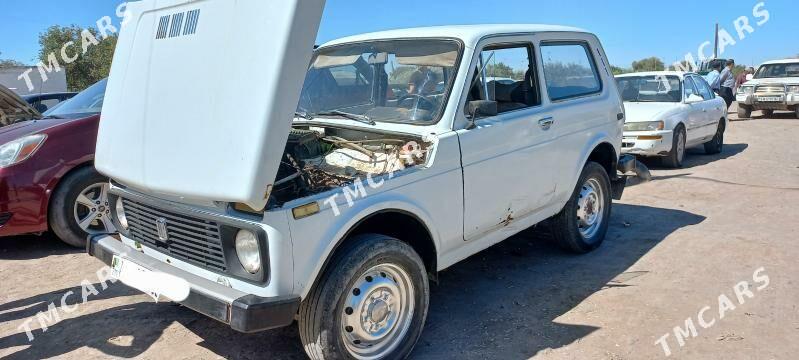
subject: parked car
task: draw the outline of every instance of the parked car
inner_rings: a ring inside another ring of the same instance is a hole
[[[43,113],[53,108],[59,104],[77,95],[77,92],[61,92],[57,93],[46,93],[25,95],[21,97],[39,112]]]
[[[644,72],[620,75],[616,77],[627,113],[627,118],[624,125],[623,153],[644,156],[661,157],[665,165],[676,168],[681,167],[688,147],[703,145],[707,154],[716,154],[722,151],[725,130],[728,124],[726,106],[723,99],[715,95],[704,78],[696,74],[679,72]]]
[[[307,64],[314,35],[296,32],[297,18],[268,28],[274,44],[293,44],[287,54],[265,47],[276,68],[248,67],[247,77],[258,81],[244,100],[219,81],[239,82],[239,75],[217,76],[250,62],[254,55],[207,57],[200,63],[182,62],[178,71],[168,53],[188,46],[199,54],[215,49],[214,25],[224,29],[239,17],[275,6],[248,1],[249,7],[220,1],[213,7],[221,13],[203,12],[205,28],[195,36],[177,36],[163,42],[146,27],[126,27],[122,31],[109,81],[109,93],[98,140],[97,169],[112,178],[111,198],[122,241],[108,235],[90,236],[89,253],[111,266],[116,278],[157,298],[162,295],[247,333],[291,324],[297,318],[300,337],[309,356],[316,359],[352,358],[375,359],[407,357],[421,334],[429,305],[428,278],[460,261],[545,219],[552,219],[555,239],[566,249],[583,254],[597,248],[606,236],[612,203],[623,192],[625,180],[616,169],[631,170],[631,156],[620,158],[624,109],[604,51],[595,35],[575,28],[529,25],[486,25],[408,29],[355,36],[327,43],[314,51],[301,91],[272,92],[276,88],[298,88],[303,82],[298,65]],[[484,82],[482,59],[503,59],[525,78],[508,85]],[[147,2],[128,5],[133,18],[171,15],[191,18],[192,6],[177,9]],[[409,87],[407,96],[392,99],[388,91],[392,82]],[[262,50],[236,41],[226,37],[228,48],[258,53]],[[288,3],[302,17],[311,11],[305,0]],[[294,122],[280,111],[285,105],[296,109]],[[191,67],[200,66],[207,71],[199,78]],[[440,78],[446,85],[443,91],[436,89]]]
[[[94,154],[100,112],[102,108],[106,84],[103,80],[42,115],[10,91],[2,91],[2,100],[16,104],[22,113],[30,114],[0,126],[0,236],[8,236],[43,232],[51,230],[65,243],[78,247],[85,246],[86,238],[89,234],[114,232],[107,197],[107,179],[96,172],[93,166]]]
[[[761,65],[752,79],[738,89],[736,96],[738,103],[738,118],[750,118],[752,111],[762,110],[765,116],[771,116],[775,110],[783,110],[795,112],[795,117],[799,118],[799,59],[788,59],[784,60],[770,61]]]

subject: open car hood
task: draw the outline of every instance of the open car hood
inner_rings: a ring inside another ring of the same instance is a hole
[[[129,3],[130,19],[121,31],[113,61],[98,136],[95,166],[98,170],[123,184],[151,193],[202,201],[223,201],[244,203],[257,210],[264,207],[281,159],[312,52],[324,6],[324,0],[295,0],[273,1],[251,0],[147,0]]]
[[[42,115],[16,94],[4,86],[0,85],[0,128],[8,126],[18,122],[27,120],[38,119],[42,117]]]

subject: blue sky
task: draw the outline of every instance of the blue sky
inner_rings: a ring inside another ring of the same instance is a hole
[[[713,28],[716,21],[733,36],[737,44],[728,47],[724,57],[734,57],[739,64],[750,64],[799,54],[799,43],[794,36],[799,33],[799,23],[796,19],[796,2],[792,0],[764,0],[764,9],[770,13],[770,20],[759,28],[756,24],[757,19],[753,14],[753,8],[761,0],[708,1],[656,1],[614,0],[608,1],[574,0],[539,1],[529,0],[407,0],[397,1],[375,0],[328,0],[318,38],[320,43],[338,37],[365,32],[414,26],[489,23],[543,23],[576,26],[587,29],[599,35],[613,65],[628,67],[632,61],[655,55],[670,64],[690,52],[696,53],[700,43],[713,40]],[[36,63],[38,48],[38,34],[52,24],[64,25],[75,24],[89,27],[104,15],[114,16],[117,0],[0,0],[0,57],[14,59],[27,63]],[[740,41],[733,22],[741,16],[747,16],[756,31]]]

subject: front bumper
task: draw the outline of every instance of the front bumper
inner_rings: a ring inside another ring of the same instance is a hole
[[[622,144],[622,153],[645,156],[661,156],[665,155],[672,150],[673,140],[673,132],[670,130],[661,130],[657,131],[638,131],[624,132]]]
[[[266,298],[248,294],[200,277],[151,258],[129,247],[110,235],[97,235],[88,237],[87,246],[87,252],[92,256],[111,266],[114,255],[125,258],[151,271],[164,273],[184,279],[192,286],[187,299],[179,303],[200,313],[229,325],[233,329],[240,332],[251,333],[290,325],[293,321],[301,301],[298,296],[274,297]]]
[[[789,94],[736,94],[736,100],[739,105],[743,105],[750,107],[754,110],[793,110],[799,103],[799,94],[787,93]],[[779,101],[760,101],[759,98],[779,98]]]

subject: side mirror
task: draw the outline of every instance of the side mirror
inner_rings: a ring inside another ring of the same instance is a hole
[[[469,123],[466,129],[470,129],[475,127],[474,123],[477,118],[484,117],[489,117],[498,115],[498,104],[496,101],[486,100],[476,100],[474,101],[470,101],[467,105],[467,111],[469,115]]]
[[[704,101],[704,98],[695,94],[691,94],[685,101],[686,104],[690,104],[697,103]]]

